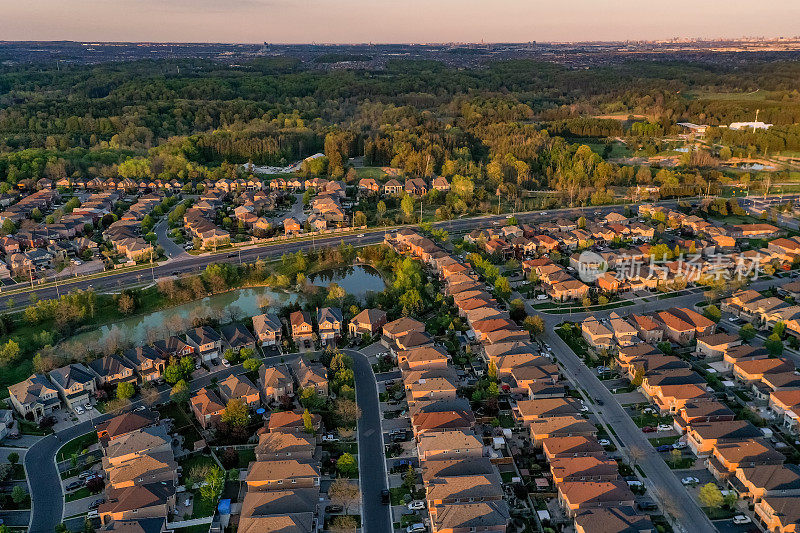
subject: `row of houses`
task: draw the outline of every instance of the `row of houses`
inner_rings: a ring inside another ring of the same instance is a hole
[[[742,497],[753,500],[756,515],[769,531],[790,531],[799,514],[786,510],[797,505],[800,494],[800,469],[795,465],[784,465],[785,457],[774,448],[764,433],[747,421],[737,420],[733,411],[717,399],[703,377],[691,369],[690,365],[678,357],[664,354],[652,344],[664,338],[685,345],[687,337],[679,335],[667,315],[683,320],[692,318],[682,308],[662,311],[665,321],[637,315],[628,316],[626,323],[639,329],[633,330],[618,323],[625,318],[612,315],[608,327],[590,318],[583,329],[587,341],[603,338],[610,342],[626,339],[636,331],[643,343],[616,343],[615,361],[621,373],[640,389],[662,414],[673,416],[673,426],[682,435],[681,441],[706,462],[707,467],[719,481],[727,484]],[[696,353],[721,364],[715,366],[723,377],[729,376],[741,386],[750,387],[769,398],[770,408],[783,414],[792,408],[793,401],[800,401],[800,378],[791,362],[778,358],[770,358],[765,349],[744,345],[738,337],[724,333],[711,333],[702,322],[693,324],[696,334],[702,331],[706,335],[698,337]]]
[[[96,426],[102,453],[102,465],[106,488],[104,500],[96,510],[104,531],[124,531],[143,530],[162,531],[158,527],[165,528],[176,507],[176,487],[179,479],[178,464],[175,460],[168,424],[159,420],[156,414],[146,409],[120,415]]]
[[[418,197],[423,196],[430,190],[436,190],[440,192],[445,193],[450,190],[450,184],[445,177],[438,176],[433,178],[430,182],[422,178],[406,178],[403,184],[399,180],[392,178],[382,184],[373,178],[365,178],[359,181],[358,185],[360,194],[376,194],[397,195],[403,193]]]

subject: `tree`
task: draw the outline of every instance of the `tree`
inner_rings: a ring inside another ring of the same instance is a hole
[[[201,497],[207,501],[211,502],[215,502],[220,495],[221,495],[225,479],[225,472],[220,468],[216,466],[210,468],[204,477],[205,485],[201,486],[200,491]]]
[[[55,533],[70,533],[70,531],[64,523],[61,523],[56,525],[54,529]]]
[[[637,367],[633,378],[631,382],[631,384],[637,387],[641,386],[643,381],[644,375],[644,368],[642,367]]]
[[[343,505],[342,506],[346,515],[349,513],[350,506],[358,504],[361,498],[361,495],[358,484],[350,482],[347,478],[337,477],[331,484],[328,490],[328,496],[333,504]]]
[[[19,356],[21,352],[20,346],[17,342],[10,338],[5,344],[0,347],[0,366],[6,366],[14,362]]]
[[[703,315],[713,321],[718,323],[721,319],[721,313],[720,309],[716,306],[712,304],[705,307],[704,312],[703,310]]]
[[[342,426],[349,427],[354,427],[361,416],[361,410],[358,406],[355,401],[344,398],[340,398],[336,400],[336,406],[335,411],[338,419]]]
[[[488,378],[492,381],[497,381],[497,367],[493,359],[489,362],[488,369]]]
[[[383,218],[387,210],[386,203],[382,200],[377,203],[376,209],[379,220]],[[8,222],[11,219],[7,219]]]
[[[413,467],[410,464],[403,478],[403,485],[407,488],[409,492],[413,492],[416,486],[417,480],[417,474]]]
[[[409,195],[407,194],[402,197],[401,203],[401,208],[404,214],[408,218],[410,218],[414,212],[414,199]]]
[[[303,416],[304,432],[313,434],[315,431],[313,421],[313,417],[307,408],[304,411]]]
[[[141,393],[141,399],[146,405],[151,406],[158,402],[160,398],[160,395],[157,389],[148,382],[148,383],[142,386]]]
[[[782,354],[784,347],[783,343],[780,338],[777,334],[773,333],[767,339],[764,344],[766,349],[770,354],[774,356],[778,356]]]
[[[125,293],[124,293],[119,296],[118,301],[118,306],[119,312],[124,315],[128,315],[132,313],[135,309],[135,301],[133,297]]]
[[[13,465],[16,465],[18,462],[20,457],[18,453],[16,452],[11,452],[7,457],[8,462]]]
[[[672,461],[673,468],[676,468],[678,461],[680,461],[682,457],[682,452],[678,449],[673,448],[670,453]]]
[[[523,320],[523,325],[533,336],[538,336],[544,333],[544,329],[545,327],[543,319],[538,315],[528,316]]]
[[[224,411],[221,417],[222,421],[233,426],[246,427],[249,423],[249,413],[247,404],[242,400],[238,398],[231,398],[228,402]]]
[[[506,277],[500,277],[496,278],[495,285],[495,289],[500,296],[505,299],[509,297],[511,293],[511,288],[510,283]]]
[[[700,488],[699,494],[699,498],[703,506],[713,509],[718,509],[723,505],[724,499],[720,490],[715,483],[709,483]]]
[[[19,505],[25,501],[28,495],[24,488],[20,485],[15,485],[11,492],[12,499],[15,503]]]
[[[357,462],[352,454],[346,452],[341,455],[337,461],[337,469],[342,476],[350,477],[356,474],[358,470]]]
[[[189,400],[190,393],[188,385],[185,380],[180,380],[174,384],[170,392],[170,399],[174,402],[180,404],[185,402]]]
[[[739,329],[739,336],[743,341],[747,342],[751,340],[755,337],[757,333],[753,325],[749,323],[747,323]]]
[[[118,399],[129,400],[134,396],[135,392],[135,387],[132,383],[128,382],[120,382],[117,386],[116,392],[116,396]]]
[[[336,516],[332,519],[328,528],[333,533],[354,533],[358,528],[358,522],[354,516],[346,515]]]
[[[367,222],[367,218],[365,214],[361,211],[356,211],[353,216],[353,226],[356,227],[366,226]]]
[[[262,361],[256,358],[248,358],[244,360],[243,365],[244,369],[250,372],[257,370],[262,365]]]
[[[774,324],[772,331],[772,333],[776,335],[782,339],[786,328],[786,324],[781,321],[779,321]]]

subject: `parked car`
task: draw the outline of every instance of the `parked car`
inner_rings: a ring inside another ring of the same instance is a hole
[[[686,442],[679,441],[677,441],[671,446],[675,449],[683,449],[689,446],[688,445]]]
[[[751,518],[745,515],[735,515],[733,519],[733,523],[738,525],[751,523]]]
[[[601,446],[610,446],[611,444],[611,442],[607,439],[599,439],[598,442]]]
[[[325,507],[325,512],[330,514],[331,513],[338,513],[343,511],[343,506],[341,505],[336,504],[332,504]]]
[[[80,480],[77,480],[70,483],[65,487],[67,491],[72,491],[76,490],[84,485],[84,481]]]
[[[695,477],[692,476],[688,476],[681,479],[682,484],[687,485],[694,485],[699,484],[699,479]]]
[[[415,500],[411,502],[407,506],[409,510],[415,510],[413,511],[421,510],[425,508],[425,502],[422,500]]]
[[[656,432],[656,429],[650,426],[646,426],[642,427],[642,432],[645,433],[649,433]]]
[[[406,533],[423,533],[427,530],[426,529],[425,525],[422,523],[415,523],[411,525],[409,525],[406,529]]]
[[[93,407],[92,406],[90,402],[88,402],[83,405],[84,408],[87,412],[92,410]]]
[[[83,472],[79,475],[79,479],[84,480],[90,477],[95,475],[95,472],[91,471],[92,470],[88,470]]]
[[[83,414],[85,412],[83,408],[79,405],[78,405],[74,407],[74,409],[75,413],[79,415]]]
[[[101,498],[96,500],[90,504],[89,509],[98,509],[100,505],[101,505],[106,502],[105,498]]]
[[[636,503],[637,508],[641,511],[653,511],[658,509],[656,504],[650,500],[642,500]]]
[[[670,444],[665,444],[657,447],[656,449],[658,452],[662,452],[671,451],[674,447]]]
[[[659,424],[657,427],[657,431],[669,431],[673,429],[673,426],[672,426],[668,424]]]
[[[390,493],[388,489],[383,489],[381,492],[381,500],[382,504],[388,505],[390,502]]]
[[[335,434],[330,433],[323,436],[322,439],[323,442],[335,442],[339,441],[339,438],[334,435]]]

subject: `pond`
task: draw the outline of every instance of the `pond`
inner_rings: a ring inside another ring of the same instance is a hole
[[[274,311],[283,306],[297,301],[299,297],[296,293],[281,292],[265,287],[255,287],[236,290],[208,297],[166,309],[132,317],[72,337],[68,342],[78,342],[88,347],[105,342],[112,334],[118,340],[130,341],[135,345],[140,345],[190,328],[192,318],[198,316],[213,316],[219,318],[220,322],[228,322],[233,318],[238,320],[260,314],[262,306],[268,306]],[[382,291],[385,285],[377,271],[367,266],[358,265],[322,271],[309,276],[309,282],[325,287],[334,282],[340,285],[349,293],[361,299],[370,291]]]

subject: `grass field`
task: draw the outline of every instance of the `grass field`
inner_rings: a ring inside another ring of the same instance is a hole
[[[355,169],[358,179],[372,178],[381,181],[385,180],[387,177],[386,173],[379,167],[360,167]]]
[[[70,458],[74,454],[80,454],[85,449],[98,442],[97,432],[92,432],[71,440],[61,447],[57,454],[57,460],[62,461]]]

